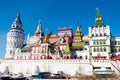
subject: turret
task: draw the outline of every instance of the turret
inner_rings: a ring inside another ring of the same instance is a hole
[[[11,29],[21,29],[22,31],[22,23],[20,17],[20,13],[18,13],[16,18],[13,23],[11,27]]]
[[[17,16],[14,21],[12,25],[11,24],[11,28],[7,34],[7,45],[6,43],[7,47],[6,45],[6,51],[5,58],[9,59],[7,58],[14,59],[15,52],[16,54],[17,52],[16,53],[17,48],[19,48],[23,47],[24,43],[24,30],[22,28],[22,23],[20,17],[20,13],[18,13]]]
[[[37,28],[34,34],[35,35],[40,37],[41,39],[43,34],[42,29],[42,23],[43,22],[39,21]]]

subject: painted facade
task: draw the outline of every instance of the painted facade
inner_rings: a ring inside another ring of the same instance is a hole
[[[40,47],[45,44],[47,47],[47,53],[45,54],[48,59],[49,55],[51,59],[52,58],[56,59],[60,58],[61,60],[61,57],[66,59],[109,59],[113,56],[116,56],[120,54],[120,49],[119,51],[120,45],[120,38],[118,37],[113,37],[111,34],[110,30],[110,26],[108,25],[103,24],[102,16],[99,10],[98,10],[96,14],[94,26],[88,28],[88,35],[85,35],[83,34],[79,24],[76,27],[76,31],[77,32],[73,33],[72,28],[66,28],[68,27],[60,28],[58,29],[58,33],[54,34],[50,33],[49,34],[47,29],[45,36],[42,30],[42,24],[40,20],[37,27],[37,28],[33,35],[31,36],[28,34],[27,40],[25,44],[23,43],[24,41],[24,31],[22,28],[22,23],[20,19],[20,14],[18,14],[15,20],[12,25],[10,30],[7,34],[7,40],[6,53],[5,58],[8,59],[41,59],[39,58],[33,58],[31,57],[36,57],[32,55],[37,55],[37,53],[36,54],[32,53],[37,50],[36,49],[38,49],[39,52],[38,51],[39,56],[37,57],[41,57],[40,54],[44,49],[44,47]],[[58,57],[55,58],[55,56],[60,56]],[[68,50],[67,48],[68,45]],[[35,48],[36,46],[37,48]]]
[[[119,72],[118,68],[116,66],[115,62],[110,59],[113,58],[112,60],[120,60],[119,58],[120,54],[120,37],[116,37],[112,36],[110,30],[110,26],[108,25],[103,24],[102,16],[99,10],[98,10],[95,18],[95,22],[94,26],[88,28],[88,35],[84,35],[82,32],[81,27],[80,25],[77,25],[75,34],[74,32],[73,34],[72,28],[68,28],[66,27],[58,29],[58,33],[54,34],[50,33],[48,33],[48,29],[46,29],[46,33],[45,36],[42,30],[42,25],[41,21],[39,22],[36,30],[32,36],[28,35],[26,43],[24,43],[24,31],[22,28],[22,23],[20,19],[20,14],[17,15],[17,17],[13,23],[10,30],[7,34],[7,43],[6,50],[5,59],[12,59],[14,63],[21,65],[22,64],[26,64],[26,62],[28,66],[25,68],[27,68],[32,65],[33,65],[32,68],[35,65],[37,65],[37,69],[39,67],[41,71],[51,71],[49,72],[63,71],[66,73],[70,72],[70,74],[74,73],[74,74],[80,69],[78,68],[82,66],[81,70],[82,69],[86,66],[89,66],[89,68],[87,67],[85,72],[84,69],[82,73],[89,74],[91,74],[93,70],[94,71],[97,73],[97,71],[101,70],[105,71],[106,70],[113,70],[117,72]],[[11,63],[11,60],[4,60],[0,62],[5,65],[3,66],[7,66],[10,68],[11,72],[15,72],[14,71],[11,66],[8,62],[10,61]],[[67,69],[69,65],[74,67],[74,69],[70,71]],[[32,74],[32,72],[28,70],[27,72],[31,72],[29,73]],[[21,61],[26,61],[25,63]],[[47,69],[48,67],[52,69]],[[22,63],[20,64],[19,64],[18,62]],[[65,65],[66,67],[66,68],[64,67]],[[34,63],[34,65],[33,64],[31,63]],[[60,65],[58,66],[55,65]],[[49,63],[49,67],[48,65]]]

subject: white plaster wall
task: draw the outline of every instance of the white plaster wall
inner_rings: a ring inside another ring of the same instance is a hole
[[[67,74],[74,75],[78,72],[81,73],[88,75],[92,75],[92,65],[90,65],[89,60],[1,60],[0,63],[1,61],[0,67],[0,71],[3,72],[5,71],[1,71],[6,69],[2,69],[7,66],[9,67],[9,72],[15,73],[18,74],[16,73],[31,74],[36,74],[38,70],[41,72],[47,71],[47,72],[49,71],[53,73],[57,73],[57,71],[62,71]]]

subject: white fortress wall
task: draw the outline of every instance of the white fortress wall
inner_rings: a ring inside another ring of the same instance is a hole
[[[81,74],[92,75],[93,73],[93,69],[91,64],[90,66],[89,60],[0,60],[0,72],[6,72],[6,68],[9,72],[15,73],[18,74],[16,73],[31,74],[35,74],[39,72],[39,71],[42,72],[46,72],[57,73],[57,71],[62,71],[67,74],[74,75],[77,73],[83,73]]]

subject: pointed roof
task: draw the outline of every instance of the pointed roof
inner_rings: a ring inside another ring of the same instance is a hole
[[[80,30],[81,26],[79,23],[79,20],[78,23],[76,30],[76,35],[78,33],[82,33],[81,28]]]
[[[65,50],[66,53],[69,53],[70,51],[69,43],[68,45],[67,43]]]
[[[76,31],[76,33],[81,33],[81,30],[79,26],[77,26]]]
[[[99,9],[100,8],[96,8],[97,11],[96,16],[97,17],[102,17],[100,12]]]
[[[42,24],[41,20],[39,20],[37,28],[34,34],[35,35],[40,37],[41,39],[44,34],[42,31]]]
[[[22,29],[22,22],[20,18],[20,13],[18,13],[17,16],[14,21],[11,27],[11,28]]]
[[[95,26],[102,26],[103,24],[102,20],[102,16],[99,10],[99,8],[96,8],[97,11],[95,21]]]
[[[20,13],[17,13],[17,16],[15,20],[14,19],[14,24],[22,24],[20,17]]]
[[[38,33],[42,31],[42,27],[41,22],[42,24],[41,20],[39,20],[36,32]]]
[[[82,37],[83,33],[82,35],[82,31],[80,27],[81,27],[78,23],[76,30],[76,32],[74,36],[81,36]]]

